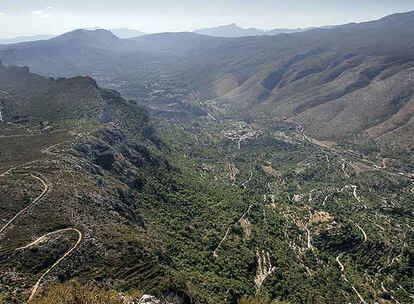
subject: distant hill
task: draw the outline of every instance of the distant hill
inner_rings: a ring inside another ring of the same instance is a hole
[[[81,44],[88,45],[92,45],[95,47],[100,46],[106,46],[110,47],[114,43],[118,43],[120,39],[108,30],[101,29],[93,30],[88,30],[80,29],[78,30],[72,31],[59,36],[55,37],[50,40],[50,43],[58,42],[59,43],[68,43],[68,42]]]
[[[138,30],[126,28],[117,28],[115,29],[110,29],[111,32],[118,37],[122,39],[127,39],[140,36],[145,35],[145,33]]]
[[[307,28],[303,29],[299,28],[295,29],[279,28],[274,28],[276,29],[269,30],[264,32],[264,35],[273,36],[271,35],[288,34],[300,32],[306,31],[314,28]]]
[[[259,29],[253,28],[242,28],[233,23],[234,24],[220,26],[211,28],[200,29],[194,30],[194,33],[218,37],[243,37],[248,36],[263,35],[265,31]]]
[[[14,44],[26,42],[31,42],[35,41],[46,40],[56,37],[58,35],[44,34],[40,34],[42,35],[27,36],[23,36],[15,37],[4,39],[0,39],[0,44]],[[117,28],[113,29],[108,30],[113,33],[113,34],[119,38],[123,39],[127,39],[140,36],[145,35],[145,33],[138,30],[126,28]],[[99,28],[93,28],[91,29],[84,29],[86,30],[91,31],[98,30],[102,30]]]
[[[265,35],[269,36],[281,34],[287,34],[305,31],[310,29],[304,29],[298,28],[296,29],[278,28],[270,30],[265,30],[254,28],[244,28],[240,27],[233,23],[233,24],[209,28],[194,30],[194,33],[200,34],[217,37],[237,37],[256,36]]]
[[[7,64],[12,62],[16,65],[21,65],[28,66],[32,71],[51,76],[73,76],[81,74],[91,74],[90,71],[96,68],[97,72],[104,70],[108,71],[114,68],[113,63],[123,45],[123,41],[108,30],[87,30],[79,29],[47,40],[27,42],[19,44],[0,46],[0,52],[3,52],[4,63]]]
[[[55,37],[55,35],[51,35],[43,34],[44,35],[27,36],[13,37],[15,38],[0,39],[0,44],[14,44],[19,43],[32,41],[45,40]]]

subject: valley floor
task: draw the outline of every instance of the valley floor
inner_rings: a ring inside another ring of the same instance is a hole
[[[186,121],[181,124],[160,122],[164,138],[174,149],[175,162],[184,173],[188,185],[202,188],[198,193],[207,193],[215,190],[213,197],[200,197],[198,205],[175,210],[174,217],[179,212],[190,221],[182,226],[188,228],[187,237],[201,238],[200,244],[184,243],[177,258],[181,269],[186,269],[191,281],[200,276],[206,276],[210,285],[206,288],[230,301],[233,294],[262,292],[270,294],[272,298],[299,303],[332,303],[332,298],[338,303],[358,302],[407,303],[414,301],[411,261],[413,256],[412,218],[410,212],[414,193],[412,173],[380,166],[380,161],[369,159],[359,153],[333,145],[319,142],[303,134],[301,128],[295,125],[281,122],[247,122],[215,119],[211,118],[201,121]],[[195,293],[203,291],[194,283]],[[218,303],[219,298],[213,298],[210,303]]]

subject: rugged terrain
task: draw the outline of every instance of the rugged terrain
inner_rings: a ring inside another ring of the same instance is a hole
[[[5,301],[23,301],[41,296],[51,284],[75,278],[96,281],[102,286],[124,294],[136,289],[162,297],[174,297],[183,303],[234,303],[243,296],[266,293],[272,298],[297,303],[331,303],[333,297],[341,302],[409,303],[413,298],[412,263],[413,256],[412,219],[413,177],[409,172],[397,171],[386,161],[376,163],[357,153],[319,142],[305,135],[297,124],[266,122],[250,124],[235,120],[219,120],[211,115],[178,120],[159,118],[151,125],[143,109],[124,100],[114,91],[99,89],[91,78],[48,79],[32,74],[26,69],[2,67],[2,76],[20,74],[21,83],[8,84],[9,93],[3,92],[1,150],[2,156],[1,193],[1,240],[1,292]],[[37,86],[21,85],[36,81]]]
[[[412,150],[413,12],[363,24],[356,24],[273,37],[218,38],[188,33],[167,33],[122,40],[105,31],[77,31],[46,41],[0,47],[0,58],[7,64],[28,65],[38,73],[59,78],[48,78],[32,73],[25,67],[0,65],[0,300],[6,303],[47,300],[63,285],[92,284],[120,298],[134,294],[151,294],[172,303],[254,303],[326,303],[410,303],[414,301],[413,261],[414,257],[413,218],[414,185]],[[100,85],[120,89],[130,100],[111,89],[102,89]],[[98,76],[96,80],[78,74]]]
[[[144,245],[147,238],[145,224],[140,212],[141,205],[156,202],[155,196],[158,183],[166,177],[164,185],[168,186],[168,172],[172,170],[166,161],[158,155],[161,143],[155,134],[143,109],[126,102],[117,92],[100,89],[91,78],[81,77],[66,79],[47,79],[30,73],[27,69],[2,67],[1,74],[11,80],[14,74],[19,74],[20,80],[1,88],[11,90],[2,97],[1,146],[1,244],[1,275],[0,289],[4,302],[21,301],[42,292],[45,281],[64,281],[72,277],[88,278],[125,289],[128,284],[149,286],[157,281],[156,288],[164,288],[158,284],[161,279],[169,280],[151,247]],[[26,86],[34,80],[38,86]]]

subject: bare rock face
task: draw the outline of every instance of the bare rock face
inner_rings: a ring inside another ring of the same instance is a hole
[[[321,224],[319,223],[332,222],[334,219],[334,217],[327,212],[322,211],[318,211],[320,212],[313,213],[310,218],[309,221],[310,223]]]
[[[296,203],[300,203],[303,199],[303,195],[301,194],[295,194],[292,199],[292,201]]]
[[[143,295],[139,298],[134,297],[122,294],[120,294],[120,300],[121,300],[123,304],[169,304],[178,303],[173,300],[173,302],[172,302],[168,300],[161,300],[154,296],[146,294]]]
[[[156,297],[149,295],[143,295],[139,301],[138,302],[138,303],[155,304],[159,304],[161,303],[160,300],[159,301]]]
[[[256,272],[256,276],[254,281],[256,286],[256,289],[259,290],[267,278],[273,274],[273,272],[277,269],[272,264],[270,253],[264,250],[259,251],[258,249],[256,252],[257,260],[257,264],[258,264]]]
[[[162,301],[158,299],[154,296],[150,295],[143,295],[139,300],[139,301],[135,303],[142,304],[172,304],[171,302],[163,301]]]

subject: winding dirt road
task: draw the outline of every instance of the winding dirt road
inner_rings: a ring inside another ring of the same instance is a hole
[[[242,187],[245,189],[247,189],[246,184],[250,182],[253,176],[253,172],[251,170],[248,180],[246,180],[246,181],[242,183]]]
[[[81,231],[75,228],[66,228],[51,232],[50,232],[40,237],[34,241],[27,245],[14,250],[23,250],[34,246],[42,242],[47,241],[48,237],[52,235],[71,231],[78,233],[78,238],[75,244],[60,258],[50,267],[45,271],[37,281],[33,287],[29,298],[27,303],[31,302],[36,294],[43,279],[47,275],[57,266],[78,247],[83,238],[83,235]],[[37,197],[27,206],[20,211],[11,219],[0,229],[0,235],[12,224],[27,211],[37,204],[40,200],[46,196],[49,191],[51,187],[51,183],[39,172],[35,172],[35,174],[31,173],[30,174],[31,177],[39,181],[43,185],[43,189],[41,194]],[[34,162],[30,162],[25,164],[8,169],[8,170],[0,175],[0,177],[5,177],[11,174],[15,169],[24,167]],[[57,145],[55,145],[48,148],[52,148]],[[51,151],[47,150],[46,153]]]
[[[230,231],[231,227],[229,227],[226,232],[224,236],[221,240],[216,248],[213,253],[214,258],[215,257],[219,257],[218,256],[217,252],[220,247],[227,237]]]
[[[83,236],[82,232],[75,228],[65,228],[67,229],[63,229],[52,232],[45,235],[28,245],[22,248],[25,248],[30,247],[40,242],[40,240],[39,239],[43,239],[48,236],[59,233],[63,232],[72,231],[76,232],[78,235],[78,239],[74,246],[72,247],[60,258],[50,267],[44,272],[33,287],[29,298],[27,302],[29,303],[34,297],[44,277],[49,273],[58,265],[69,255],[78,247],[83,238]]]
[[[368,241],[367,240],[367,235],[361,226],[355,223],[355,225],[362,233],[364,237],[364,242]]]
[[[237,221],[230,226],[227,230],[224,236],[221,240],[216,248],[213,252],[213,256],[216,257],[218,257],[218,253],[217,252],[219,248],[220,248],[222,244],[226,239],[232,227],[243,220],[250,211],[253,205],[251,204],[248,208]]]
[[[10,220],[0,229],[0,234],[17,219],[24,213],[38,203],[46,194],[49,190],[49,184],[46,178],[42,176],[42,178],[39,177],[33,174],[30,174],[30,176],[41,182],[44,188],[41,194],[30,203],[30,204],[20,211]],[[36,173],[39,174],[40,176],[40,173]]]
[[[343,278],[345,282],[349,283],[349,280],[346,278],[345,273],[345,267],[341,261],[340,260],[340,259],[345,252],[341,252],[336,258],[336,260],[340,268],[342,274],[342,278]],[[353,290],[358,297],[362,303],[367,304],[367,303],[355,287],[354,285],[351,285],[352,290]],[[362,227],[355,223],[354,224],[362,233],[364,237],[364,244],[367,240],[367,236],[365,232],[362,228]]]
[[[340,267],[341,273],[342,271],[342,276],[345,282],[349,283],[349,280],[346,278],[345,273],[345,268],[340,259],[344,253],[343,251],[342,253],[337,256],[336,259],[336,260]],[[353,290],[358,297],[362,303],[367,304],[367,303],[358,291],[354,286],[355,285],[351,285],[352,290]]]
[[[336,260],[340,267],[341,272],[344,272],[345,268],[341,261],[340,260],[340,259],[344,253],[340,253],[336,258]]]

